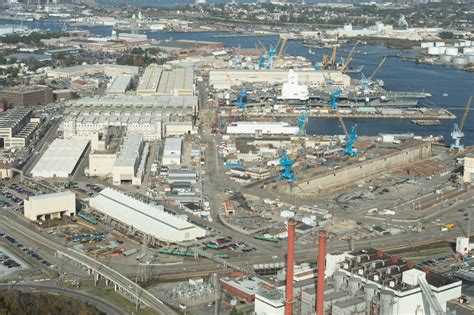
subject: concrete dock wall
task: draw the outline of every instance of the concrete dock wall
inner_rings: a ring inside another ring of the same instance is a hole
[[[298,194],[305,194],[309,193],[320,192],[324,190],[333,189],[339,186],[344,186],[361,179],[375,175],[381,172],[398,166],[402,166],[428,158],[432,155],[430,142],[415,147],[409,148],[371,160],[357,163],[351,166],[345,167],[341,169],[327,172],[306,181],[299,182],[296,187],[292,189],[292,192]]]

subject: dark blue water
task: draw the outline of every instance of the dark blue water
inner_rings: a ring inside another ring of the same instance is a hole
[[[419,64],[403,61],[397,58],[388,58],[376,78],[384,80],[386,89],[394,91],[423,91],[433,94],[428,101],[435,106],[450,109],[460,120],[469,96],[474,94],[474,73],[468,72],[445,66]],[[420,136],[442,135],[446,138],[446,143],[450,143],[450,133],[453,127],[453,121],[443,121],[441,126],[418,126],[413,124],[408,120],[346,119],[347,126],[358,123],[358,131],[360,135],[377,135],[381,133],[405,133],[412,132]],[[223,42],[226,47],[232,47],[240,45],[244,48],[254,48],[258,39],[267,47],[271,44],[275,46],[278,41],[278,36],[265,36],[230,38],[215,38],[211,36],[224,33],[214,32],[191,33],[181,32],[147,32],[148,37],[154,39],[180,39],[214,41]],[[374,45],[365,45],[357,47],[356,51],[364,51],[368,54],[356,53],[353,56],[352,66],[364,65],[364,73],[369,77],[385,54],[396,54],[400,51]],[[337,120],[327,119],[311,119],[306,132],[313,134],[341,134],[340,128]],[[323,53],[330,53],[329,51],[322,49],[316,51],[316,55],[308,55],[308,49],[299,41],[288,41],[287,54],[304,56],[314,62],[320,61]],[[465,134],[464,143],[472,145],[474,141],[474,111],[471,111],[464,129]],[[57,31],[63,28],[61,24],[48,22],[24,22],[23,24],[31,28],[48,29]],[[111,27],[93,27],[89,29],[93,35],[111,36]],[[352,46],[342,46],[337,58],[344,57]],[[0,20],[0,24],[12,24],[12,21],[4,21]],[[448,97],[443,96],[443,93],[448,93]],[[408,55],[412,52],[401,52]],[[352,77],[359,78],[359,74]]]

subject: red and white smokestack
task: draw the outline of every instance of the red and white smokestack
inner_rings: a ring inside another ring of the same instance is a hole
[[[288,222],[287,254],[286,285],[286,293],[285,298],[286,296],[285,307],[285,315],[293,315],[293,289],[294,267],[294,256],[295,234],[295,227],[296,223],[293,219],[289,219]]]
[[[317,315],[324,315],[324,308],[325,274],[325,269],[326,247],[326,240],[327,236],[325,231],[321,230],[320,229],[319,236],[318,262],[318,270],[317,289],[316,312]]]

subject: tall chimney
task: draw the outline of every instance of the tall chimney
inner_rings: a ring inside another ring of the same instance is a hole
[[[286,297],[285,306],[285,315],[293,315],[293,289],[294,267],[294,254],[295,232],[295,226],[296,224],[294,220],[290,218],[288,221],[288,236],[287,240],[288,244],[287,251],[286,282],[286,292],[285,299]]]
[[[317,289],[316,312],[317,315],[324,315],[324,302],[325,270],[326,246],[326,232],[320,229],[319,235],[319,239],[318,262],[318,270]]]

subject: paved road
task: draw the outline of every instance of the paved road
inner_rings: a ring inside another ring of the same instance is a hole
[[[91,296],[79,291],[71,290],[72,289],[59,288],[50,284],[33,284],[20,283],[12,285],[6,284],[0,284],[0,288],[6,288],[14,290],[27,291],[49,293],[62,295],[74,298],[82,301],[94,306],[101,311],[109,315],[124,315],[128,313],[110,304],[104,300],[97,297]]]
[[[53,250],[66,253],[77,260],[86,264],[90,267],[98,271],[115,283],[129,292],[129,293],[138,295],[147,305],[163,314],[174,314],[175,312],[147,291],[136,284],[121,274],[109,267],[85,255],[70,249],[49,239],[41,234],[33,231],[29,228],[17,222],[11,217],[7,224],[12,228],[16,229],[16,232],[36,241],[40,242],[45,246]]]

